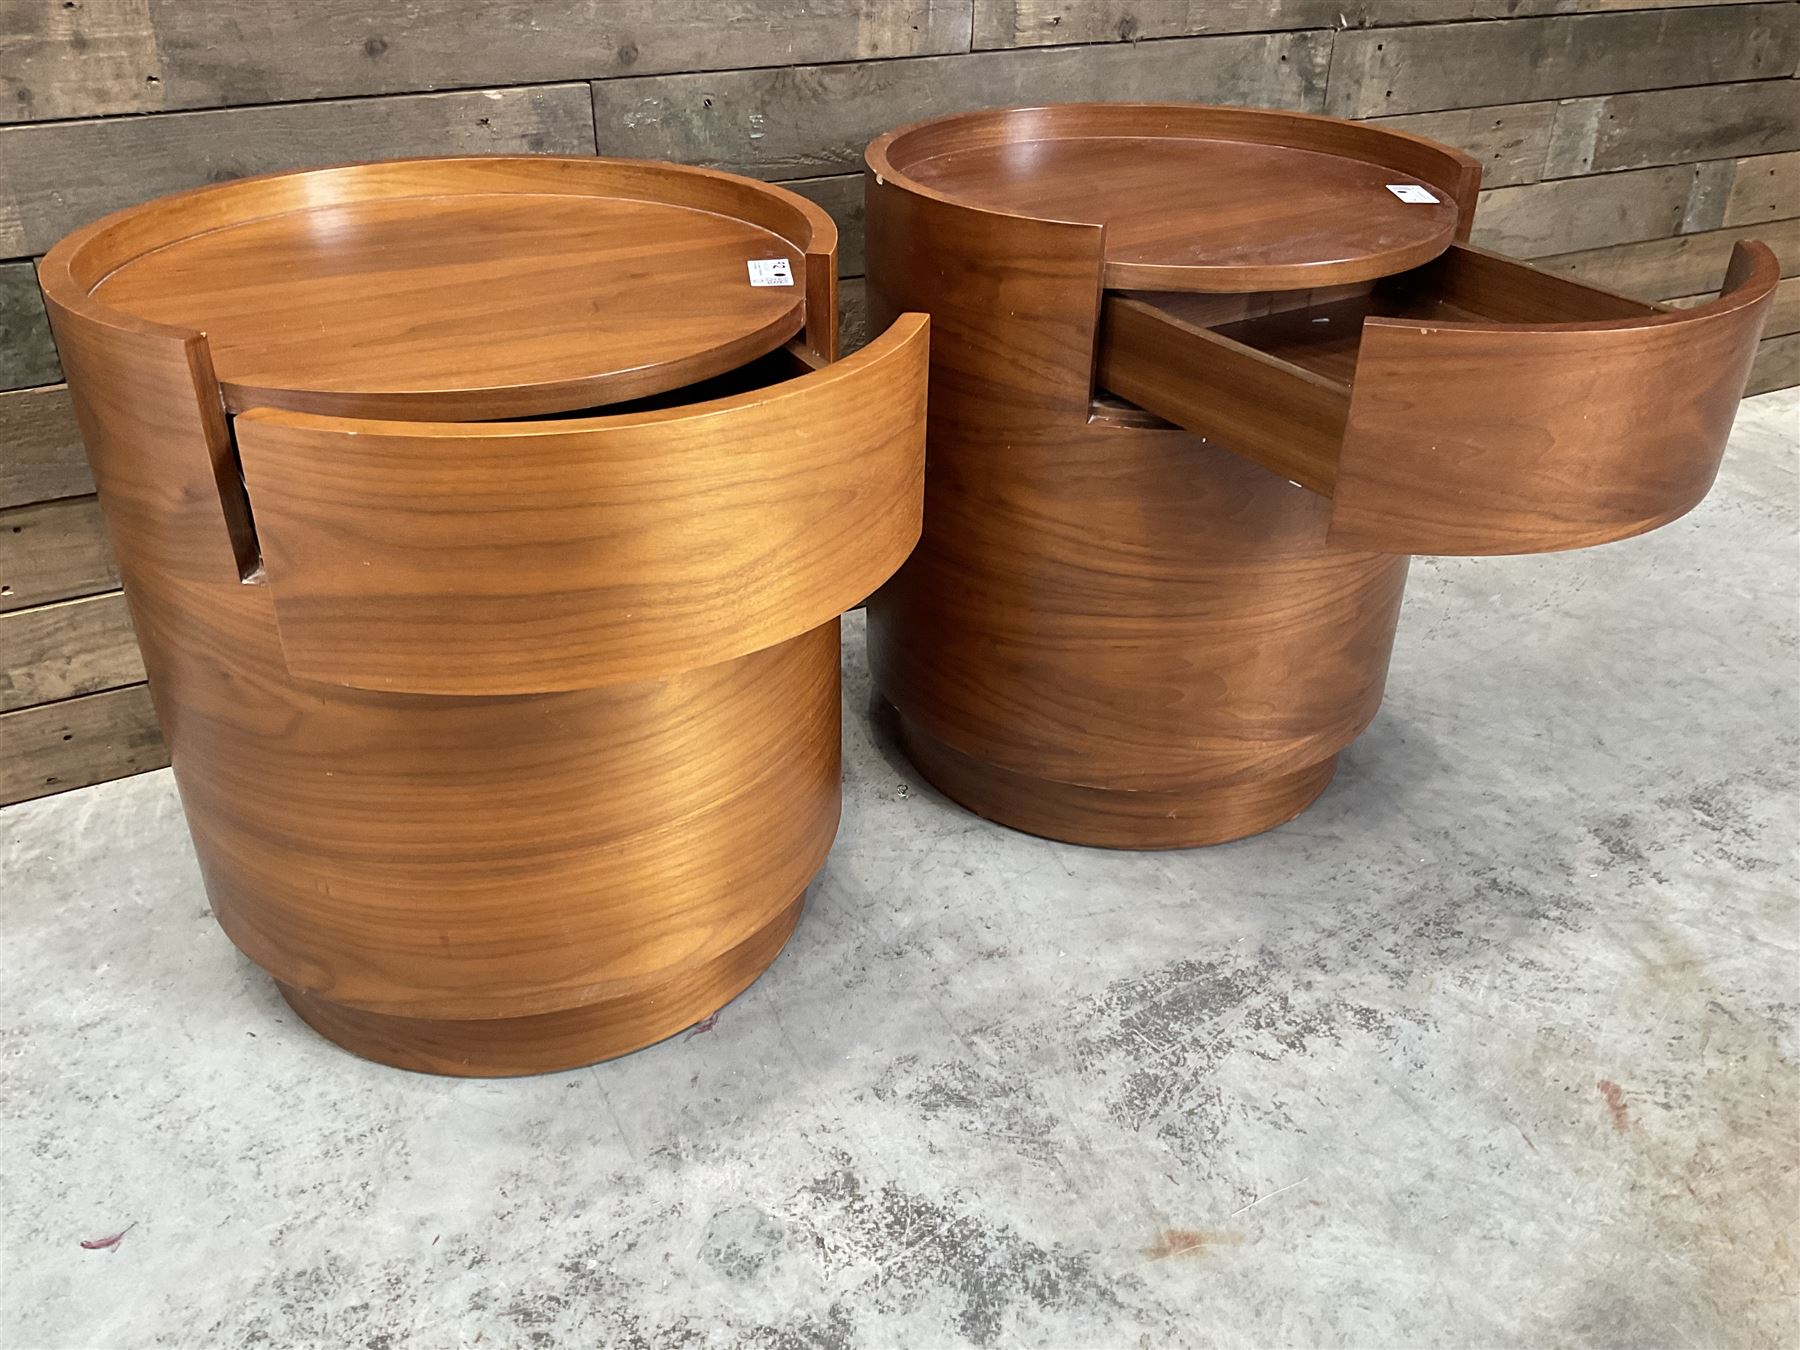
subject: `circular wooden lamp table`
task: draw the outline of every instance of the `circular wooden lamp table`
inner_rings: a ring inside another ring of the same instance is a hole
[[[824,211],[787,191],[713,172],[625,160],[495,157],[382,163],[243,180],[149,203],[86,226],[47,254],[40,275],[210,901],[224,930],[312,1027],[362,1056],[409,1068],[471,1076],[580,1066],[655,1042],[715,1011],[767,968],[792,932],[839,821],[839,616],[889,576],[918,538],[922,484],[927,321],[907,315],[855,355],[836,361],[836,230]]]
[[[920,547],[869,605],[872,672],[908,753],[940,790],[985,817],[1057,840],[1125,848],[1196,846],[1240,838],[1293,818],[1325,789],[1341,751],[1371,722],[1381,700],[1410,554],[1517,554],[1586,546],[1650,530],[1692,509],[1712,484],[1779,272],[1762,244],[1739,244],[1719,299],[1687,310],[1641,303],[1468,245],[1480,169],[1467,155],[1413,136],[1302,114],[1182,105],[1070,105],[967,113],[890,131],[867,150],[867,268],[871,322],[923,310],[933,321],[925,519]]]

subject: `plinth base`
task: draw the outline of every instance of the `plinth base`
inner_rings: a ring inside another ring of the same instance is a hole
[[[1029,777],[968,756],[931,735],[901,713],[894,719],[902,748],[924,776],[945,795],[978,815],[1019,831],[1063,842],[1115,849],[1166,849],[1213,845],[1257,834],[1293,819],[1322,793],[1335,772],[1337,756],[1278,777],[1191,792],[1149,792],[1114,790]]]
[[[502,1077],[561,1071],[620,1056],[667,1038],[718,1010],[754,982],[779,954],[796,927],[804,903],[804,893],[760,930],[724,954],[680,973],[659,987],[578,1007],[524,1017],[484,1019],[418,1019],[351,1008],[278,982],[281,995],[306,1023],[328,1039],[359,1056],[391,1066],[420,1072],[469,1077]]]

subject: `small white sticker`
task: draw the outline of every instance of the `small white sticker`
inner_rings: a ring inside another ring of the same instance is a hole
[[[784,258],[772,259],[754,259],[747,262],[750,285],[754,287],[785,287],[794,285],[789,259]]]
[[[1411,204],[1437,204],[1439,199],[1424,187],[1414,184],[1387,184],[1387,189],[1403,202]]]

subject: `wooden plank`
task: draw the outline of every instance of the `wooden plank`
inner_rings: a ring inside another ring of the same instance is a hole
[[[122,592],[117,591],[0,615],[0,712],[76,697],[144,681],[145,672]]]
[[[49,384],[61,379],[61,370],[32,262],[0,263],[0,389],[12,389]]]
[[[1368,7],[1345,0],[1161,0],[1147,5],[1140,0],[979,0],[975,9],[974,46],[979,49],[1115,42],[1248,32],[1343,27]]]
[[[1787,76],[1800,56],[1800,5],[1781,3],[1515,19],[1339,33],[1332,56],[1327,110],[1340,115],[1361,117]]]
[[[1696,233],[1724,227],[1725,206],[1735,171],[1732,160],[1712,160],[1693,165],[1695,178],[1687,206],[1677,233]]]
[[[1427,318],[1438,304],[1448,307],[1447,317],[1482,320],[1509,325],[1588,323],[1652,317],[1658,312],[1654,303],[1546,271],[1511,257],[1470,245],[1453,244],[1445,253],[1402,279],[1397,291],[1425,301]]]
[[[1800,88],[1791,82],[1766,80],[1752,83],[1704,85],[1569,101],[1558,107],[1544,164],[1545,177],[1560,177],[1683,162],[1751,156],[1800,149]]]
[[[1739,239],[1758,239],[1768,244],[1781,260],[1784,276],[1800,271],[1800,219],[1727,229],[1550,256],[1533,261],[1538,268],[1655,300],[1695,294],[1719,287],[1734,243]]]
[[[90,496],[0,510],[0,612],[19,610],[53,601],[117,589],[119,578],[96,498]]]
[[[868,339],[868,325],[866,282],[862,277],[841,282],[838,293],[840,324],[840,357],[864,345]]]
[[[1696,166],[1684,165],[1499,188],[1481,193],[1471,241],[1499,252],[1529,258],[1679,234],[1699,176]]]
[[[780,184],[817,203],[831,214],[839,229],[838,269],[840,277],[861,276],[864,266],[864,185],[861,173],[785,182]]]
[[[1782,282],[1775,289],[1775,304],[1769,305],[1769,316],[1762,326],[1762,338],[1786,337],[1787,333],[1800,333],[1800,277],[1782,277]],[[1689,310],[1700,304],[1717,299],[1720,293],[1713,290],[1702,295],[1681,295],[1665,303]]]
[[[1075,49],[1041,48],[879,62],[650,77],[597,82],[593,89],[600,152],[708,165],[772,179],[804,178],[861,171],[863,148],[883,130],[948,110],[1056,101],[1188,100],[1202,89],[1208,102],[1318,110],[1322,104],[1330,34],[1312,31],[1190,39]]]
[[[240,0],[97,0],[83,4],[16,0],[0,27],[0,121],[35,121],[417,91],[570,81],[709,68],[887,58],[966,50],[972,0],[846,0],[800,7],[783,0],[541,0],[411,0],[391,6],[348,0],[246,5]]]
[[[1211,34],[1321,27],[1356,28],[1638,9],[1675,8],[1716,4],[1719,0],[1243,0],[985,0],[979,0],[975,16],[975,47],[982,48],[1110,42]],[[1728,3],[1754,3],[1758,0],[1724,0]]]
[[[141,684],[0,715],[0,803],[19,802],[167,766],[169,760],[146,685]]]
[[[1370,119],[1375,126],[1410,132],[1456,147],[1482,161],[1484,187],[1496,187],[1537,182],[1540,176],[1557,105],[1553,100]]]
[[[94,485],[66,386],[55,386],[0,393],[0,509],[94,492]]]
[[[1736,160],[1721,223],[1725,226],[1749,225],[1782,218],[1800,211],[1800,151]],[[1800,100],[1800,89],[1796,89],[1796,98]]]
[[[594,153],[591,110],[585,84],[351,100],[0,128],[0,254],[40,252],[77,225],[109,211],[179,189],[269,171],[359,160],[456,153]]]
[[[1746,394],[1752,395],[1800,385],[1800,334],[1790,334],[1766,339],[1760,344],[1757,357],[1753,365]]]
[[[1800,332],[1800,277],[1783,278],[1777,288],[1775,298],[1764,328],[1764,338]]]
[[[1764,339],[1800,332],[1800,276],[1783,279],[1776,288],[1775,297],[1765,322],[1763,333]],[[1718,291],[1671,299],[1666,303],[1685,308],[1692,307],[1716,298]]]

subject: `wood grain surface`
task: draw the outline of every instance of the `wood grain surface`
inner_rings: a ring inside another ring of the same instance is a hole
[[[7,447],[0,459],[0,509],[93,493],[94,487],[66,387],[58,385],[0,394],[0,443]]]
[[[214,229],[145,254],[112,272],[94,292],[102,302],[164,324],[204,330],[230,408],[356,406],[365,394],[386,403],[406,400],[428,417],[446,392],[524,387],[535,395],[520,411],[552,411],[660,392],[733,368],[792,336],[803,323],[801,287],[754,287],[747,282],[747,260],[772,257],[804,270],[797,249],[754,226],[679,207],[604,198],[471,194],[452,200],[424,197],[327,206]]]
[[[322,195],[319,177],[231,186],[102,223],[51,253],[42,273],[74,401],[211,904],[233,942],[272,975],[302,1018],[360,1054],[404,1067],[463,1074],[537,1073],[619,1054],[681,1029],[730,999],[779,953],[835,832],[839,808],[838,609],[881,580],[917,530],[925,328],[916,317],[842,366],[830,366],[836,324],[834,234],[817,208],[777,190],[703,174],[553,161],[468,163],[484,179],[594,173],[674,200],[755,203],[752,218],[793,232],[807,257],[806,322],[793,367],[812,372],[705,405],[476,427],[365,422],[272,411],[242,416],[242,461],[205,336],[110,308],[95,291],[120,262],[244,205]],[[304,670],[310,592],[333,584],[348,611],[403,594],[415,621],[365,627],[368,652],[314,680]],[[556,645],[569,578],[586,576],[582,606],[658,604],[608,629],[600,646]],[[507,656],[469,630],[505,612],[537,623]],[[366,201],[424,171],[414,164],[335,180]],[[0,731],[34,748],[53,725],[38,707],[0,715]],[[52,703],[51,710],[142,699],[141,686]],[[426,684],[455,694],[395,693],[395,660]],[[318,457],[310,466],[277,462],[284,447]],[[346,672],[382,690],[331,682]]]
[[[166,766],[170,759],[153,711],[147,687],[138,685],[0,713],[0,796],[10,802],[24,801]]]
[[[992,210],[1105,225],[1107,286],[1129,288],[1276,289],[1365,279],[1428,260],[1455,236],[1456,206],[1408,174],[1315,151],[1229,140],[1163,135],[1137,137],[1089,135],[1076,139],[1030,139],[963,148],[909,164],[907,172],[921,186]],[[1389,190],[1387,182],[1425,190],[1430,200],[1408,205]],[[1267,190],[1271,182],[1286,184],[1280,193]]]
[[[506,1076],[520,1073],[520,1045],[531,1045],[541,1069],[571,1068],[653,1044],[693,1024],[693,1006],[721,1006],[749,986],[779,955],[800,919],[805,897],[798,897],[782,914],[734,947],[682,971],[659,985],[655,999],[635,987],[607,993],[580,1007],[526,1015],[447,1021],[372,1012],[332,1001],[288,984],[277,984],[284,999],[306,1023],[336,1043],[363,1056],[415,1071],[463,1076]]]
[[[255,174],[344,160],[447,153],[634,154],[703,161],[777,180],[826,208],[839,224],[841,293],[808,297],[813,315],[839,303],[843,344],[863,340],[860,154],[868,139],[902,122],[968,108],[1060,98],[1213,100],[1320,111],[1330,101],[1374,108],[1374,123],[1452,144],[1480,162],[1488,190],[1482,241],[1545,251],[1555,268],[1656,299],[1695,299],[1717,289],[1738,227],[1754,225],[1792,273],[1800,243],[1777,223],[1800,216],[1800,190],[1779,169],[1800,150],[1800,97],[1793,67],[1753,55],[1759,32],[1781,37],[1793,0],[1716,4],[1685,0],[1099,0],[1074,6],[1054,0],[847,0],[797,15],[773,0],[618,0],[598,9],[582,0],[499,0],[475,10],[457,0],[411,0],[399,6],[271,0],[250,15],[221,0],[15,5],[17,23],[0,23],[0,124],[0,195],[0,290],[0,507],[92,492],[78,449],[75,474],[42,457],[76,440],[71,414],[49,385],[62,376],[31,278],[31,256],[91,216],[168,192]],[[1782,388],[1800,361],[1780,318],[1779,294],[1747,388]],[[1611,176],[1669,165],[1694,171],[1687,207],[1667,238],[1631,237],[1674,218],[1673,192],[1657,177],[1609,185]],[[1659,42],[1658,10],[1723,37]],[[1430,110],[1391,114],[1388,92],[1430,91]],[[1157,418],[1116,401],[1096,415],[1154,426]],[[1537,196],[1507,191],[1537,182],[1569,185]],[[1397,52],[1405,84],[1391,83],[1387,52]],[[1448,40],[1448,75],[1428,68]],[[94,529],[88,515],[65,513],[71,529]],[[62,553],[90,547],[38,538]]]
[[[145,672],[121,592],[113,591],[0,615],[0,712],[54,702],[142,682]]]
[[[1779,278],[1775,256],[1761,245],[1740,244],[1723,298],[1671,312],[1465,245],[1351,298],[1258,314],[1208,330],[1188,320],[1168,298],[1107,296],[1097,374],[1103,387],[1334,501],[1330,539],[1347,547],[1410,553],[1516,553],[1588,546],[1655,528],[1694,507],[1711,485]]]
[[[1333,49],[1332,94],[1326,111],[1339,116],[1372,116],[1541,98],[1568,98],[1655,87],[1754,79],[1791,74],[1800,58],[1800,6],[1786,3],[1578,15],[1412,27],[1395,32],[1367,31],[1341,34]]]
[[[1767,339],[1760,344],[1746,388],[1746,394],[1755,394],[1800,384],[1800,335],[1788,334]]]
[[[1727,227],[1769,223],[1779,220],[1800,201],[1800,150],[1786,153],[1754,156],[1733,162],[1725,204],[1720,223]]]
[[[0,510],[0,613],[110,589],[119,583],[114,560],[102,526],[99,502],[91,495]]]
[[[912,187],[879,143],[870,152],[867,242],[871,319],[878,326],[903,309],[927,309],[934,319],[925,526],[919,549],[869,606],[871,660],[878,692],[898,710],[903,742],[921,769],[950,796],[1002,823],[1068,840],[1117,847],[1166,847],[1216,842],[1280,824],[1323,790],[1338,752],[1366,725],[1379,703],[1407,559],[1330,548],[1328,502],[1190,434],[1090,420],[1103,250],[1101,227],[999,214]]]
[[[1400,131],[1384,131],[1302,114],[1179,104],[1074,103],[969,114],[900,128],[875,140],[868,153],[877,173],[987,211],[1105,226],[1103,284],[1117,288],[1222,291],[1287,290],[1365,280],[1423,263],[1466,232],[1480,167],[1470,157]],[[1425,189],[1425,202],[1406,203],[1389,186]]]
[[[1495,187],[1534,182],[1541,178],[1544,155],[1559,104],[1548,100],[1370,119],[1377,128],[1403,131],[1461,149],[1481,164],[1483,185]]]
[[[591,106],[584,84],[290,104],[228,111],[207,110],[163,116],[56,121],[0,130],[0,253],[44,253],[59,237],[104,214],[183,190],[275,172],[367,159],[480,154],[593,154],[595,145]],[[71,175],[68,165],[85,165],[85,172]]]
[[[1695,145],[1704,145],[1707,161],[1800,149],[1800,111],[1791,86],[1781,81],[1760,81],[1638,91],[1573,101],[1560,107],[1544,159],[1544,175],[1554,177],[1594,174],[1692,159]]]
[[[1764,329],[1765,339],[1800,331],[1800,278],[1783,278],[1776,287],[1775,298],[1769,310]],[[1693,297],[1693,303],[1703,303],[1713,296]]]
[[[459,0],[413,0],[391,8],[345,2],[260,6],[252,16],[232,0],[139,0],[127,5],[58,4],[20,7],[4,35],[6,61],[0,69],[0,121],[66,119],[490,85],[526,84],[745,65],[883,58],[965,48],[972,0],[856,0],[800,11],[784,0],[611,0],[601,8],[586,0],[491,0],[475,8]]]
[[[1060,839],[1122,848],[1212,843],[1276,825],[1305,807],[1379,704],[1409,552],[1504,553],[1584,546],[1648,530],[1689,510],[1710,486],[1779,276],[1773,253],[1741,244],[1720,299],[1673,311],[1463,244],[1374,280],[1308,288],[1298,267],[1275,292],[1252,245],[1234,288],[1226,275],[1179,294],[1112,291],[1110,227],[1058,220],[1095,180],[1130,176],[1084,159],[1073,183],[1020,190],[990,174],[914,172],[1012,126],[1025,147],[1011,172],[1057,174],[1075,162],[1042,152],[1038,123],[1062,117],[1078,128],[1089,109],[951,118],[884,136],[869,149],[867,244],[873,321],[907,307],[931,311],[935,328],[926,526],[919,550],[870,605],[871,659],[878,691],[896,710],[895,735],[931,781],[981,815]],[[1687,210],[1698,175],[1683,168],[1618,180],[1627,199],[1647,182],[1670,216]],[[1458,157],[1446,196],[1464,223],[1476,204],[1477,171]],[[1116,106],[1091,114],[1113,156],[1133,150],[1109,128],[1132,111]],[[1307,189],[1271,171],[1264,190],[1303,197]],[[1421,162],[1410,140],[1393,153]]]
[[[60,370],[38,287],[29,262],[0,264],[0,388],[19,388],[50,383],[59,377]]]
[[[1134,41],[1222,33],[1305,28],[1369,29],[1505,18],[1522,18],[1598,11],[1651,9],[1716,3],[1720,0],[1164,0],[1148,5],[1138,0],[1094,0],[1075,6],[1064,0],[981,0],[976,9],[975,45],[979,48]]]
[[[1338,381],[1213,332],[1148,301],[1109,293],[1104,302],[1096,368],[1097,386],[1246,457],[1297,484],[1327,497],[1332,494],[1349,408],[1349,389]],[[1311,328],[1315,311],[1307,310],[1304,322]]]
[[[1335,490],[1331,539],[1346,547],[1421,553],[1516,553],[1583,547],[1644,532],[1681,516],[1702,500],[1715,478],[1779,275],[1777,260],[1765,246],[1741,243],[1733,254],[1722,298],[1691,310],[1594,322],[1521,325],[1373,317],[1365,326]],[[1492,291],[1497,280],[1531,293],[1537,273],[1472,250],[1457,250],[1424,278],[1424,285],[1460,309],[1480,315],[1474,285]],[[1465,289],[1463,275],[1480,278]]]
[[[537,423],[379,423],[257,410],[237,418],[237,438],[287,666],[299,678],[375,689],[458,695],[537,693],[666,676],[762,650],[833,620],[885,580],[909,553],[920,531],[927,339],[925,319],[913,314],[846,360],[769,389],[663,411]]]
[[[1216,103],[1321,110],[1331,41],[1322,31],[1210,37],[1196,42],[1144,42],[1074,51],[1059,49],[982,52],[954,58],[939,57],[660,76],[598,82],[592,87],[601,152],[697,163],[771,179],[814,177],[857,170],[868,142],[897,126],[959,110],[1089,99],[1127,102],[1184,99],[1201,86]]]
[[[647,167],[628,161],[540,157],[399,161],[251,180],[200,190],[100,221],[58,245],[44,266],[80,268],[98,304],[168,327],[207,334],[212,363],[229,408],[280,407],[348,415],[437,418],[488,418],[565,411],[659,393],[729,371],[792,337],[807,322],[808,253],[820,257],[825,291],[835,286],[835,228],[823,211],[800,197],[703,170]],[[752,286],[746,265],[755,258],[786,261],[794,280],[787,286]]]
[[[1717,286],[1739,241],[1763,242],[1777,254],[1783,275],[1800,274],[1800,217],[1535,258],[1534,267],[1655,301],[1700,292]]]
[[[1554,253],[1664,237],[1680,232],[1685,222],[1698,229],[1722,226],[1727,201],[1694,165],[1676,165],[1567,179],[1497,189],[1482,193],[1472,243],[1517,257],[1528,258]]]

